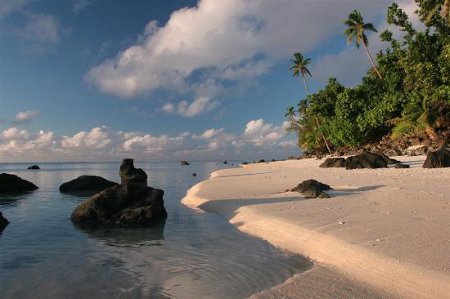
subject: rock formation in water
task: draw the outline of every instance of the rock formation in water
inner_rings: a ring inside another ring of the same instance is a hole
[[[0,213],[0,232],[4,230],[4,229],[9,223],[9,221],[5,218],[3,216],[1,212]]]
[[[19,193],[32,191],[38,189],[38,187],[32,183],[21,178],[15,175],[5,173],[1,173],[0,176],[0,193]]]
[[[28,169],[31,170],[38,170],[41,168],[37,165],[31,165],[33,166],[29,166]]]
[[[190,163],[186,161],[182,161],[179,163],[183,166],[191,165],[190,164]]]
[[[118,185],[117,183],[110,181],[98,176],[84,175],[68,182],[63,183],[59,188],[60,192],[67,193],[76,193],[85,192],[93,194],[97,193],[106,189],[113,186]]]
[[[121,184],[108,188],[101,192],[91,197],[79,205],[73,212],[70,219],[76,224],[84,226],[103,227],[132,227],[147,226],[164,221],[167,217],[167,213],[164,206],[163,196],[164,190],[155,189],[147,186],[147,175],[143,170],[134,168],[133,159],[124,159],[120,168],[120,172]]]

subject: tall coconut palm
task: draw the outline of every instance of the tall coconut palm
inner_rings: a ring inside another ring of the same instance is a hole
[[[419,4],[421,8],[419,12],[422,20],[426,22],[429,22],[440,10],[440,15],[447,24],[450,25],[450,0],[429,0],[423,2]]]
[[[349,15],[348,19],[344,23],[349,27],[343,32],[347,37],[348,43],[351,44],[355,39],[357,48],[363,45],[366,53],[376,73],[381,80],[382,77],[376,66],[374,61],[368,49],[368,40],[366,35],[366,31],[370,31],[377,32],[377,31],[373,24],[369,23],[364,23],[363,17],[359,11],[355,10]]]
[[[302,54],[298,52],[294,54],[294,59],[290,59],[293,64],[291,68],[290,69],[293,73],[294,78],[295,77],[299,77],[301,75],[302,80],[307,94],[310,94],[309,89],[307,84],[306,83],[306,76],[308,76],[312,77],[311,73],[307,67],[309,63],[310,65],[311,59],[309,58],[304,58]],[[331,151],[327,141],[320,127],[319,121],[316,115],[315,118],[316,124],[323,139],[329,153],[331,154]]]

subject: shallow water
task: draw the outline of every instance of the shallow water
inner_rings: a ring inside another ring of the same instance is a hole
[[[40,163],[42,170],[26,170],[28,164],[0,164],[0,172],[13,173],[38,185],[39,189],[31,193],[18,196],[0,196],[0,211],[11,222],[0,235],[0,298],[242,298],[281,283],[294,274],[305,270],[310,265],[304,258],[277,250],[264,241],[242,234],[218,215],[194,211],[181,205],[180,201],[189,187],[208,177],[209,173],[224,166],[211,162],[193,163],[189,166],[181,166],[177,163],[153,163],[135,162],[135,166],[144,169],[148,176],[149,186],[165,190],[164,199],[169,216],[165,224],[157,227],[136,229],[82,230],[73,226],[69,218],[72,211],[84,198],[59,193],[58,188],[61,183],[85,174],[99,175],[118,182],[119,163]],[[197,177],[191,177],[195,171]]]

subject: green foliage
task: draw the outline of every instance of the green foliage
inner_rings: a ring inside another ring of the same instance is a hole
[[[449,4],[450,0],[416,0],[419,8],[417,12],[424,22],[426,28],[422,31],[415,29],[407,15],[395,2],[387,9],[387,23],[403,32],[403,37],[396,40],[390,29],[380,33],[381,40],[388,43],[389,47],[379,53],[376,58],[377,69],[383,76],[382,80],[372,71],[368,71],[367,75],[363,77],[360,84],[351,88],[346,88],[334,78],[330,78],[327,85],[322,89],[300,101],[295,118],[291,118],[295,126],[291,127],[298,133],[300,147],[310,150],[323,150],[324,143],[319,134],[321,130],[334,147],[351,146],[358,146],[381,139],[385,134],[396,138],[406,134],[427,135],[432,139],[442,132],[449,132],[450,123],[450,31],[444,15]],[[366,26],[360,13],[354,10],[346,22],[348,27],[345,33],[350,41],[356,41],[357,46],[367,41],[364,30],[373,30]],[[320,118],[320,128],[315,120]],[[436,8],[433,13],[430,7]]]

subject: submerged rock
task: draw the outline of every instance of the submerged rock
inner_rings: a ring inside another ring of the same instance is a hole
[[[38,170],[41,168],[37,165],[33,165],[31,166],[30,166],[26,169],[33,170]]]
[[[0,176],[0,193],[16,193],[27,192],[32,191],[38,189],[38,187],[32,183],[19,177],[15,175],[5,173],[1,173]]]
[[[107,188],[114,186],[119,184],[110,181],[98,176],[84,175],[65,183],[61,184],[59,188],[60,192],[67,193],[75,193],[86,192],[94,194],[101,191],[105,190]]]
[[[143,170],[134,168],[133,159],[124,159],[120,169],[121,184],[108,188],[101,192],[91,197],[79,205],[73,212],[70,219],[76,224],[84,226],[105,227],[132,227],[147,226],[164,221],[167,217],[163,199],[164,191],[152,188],[147,186],[147,175]]]
[[[346,169],[354,169],[369,168],[373,169],[378,168],[387,168],[389,159],[387,156],[375,153],[369,152],[365,152],[360,154],[353,156],[347,158],[345,165]]]
[[[179,163],[183,166],[191,165],[190,164],[190,163],[186,161],[182,161]]]
[[[426,159],[423,165],[423,168],[439,168],[450,167],[450,149],[445,147],[446,146],[442,146],[442,147],[435,151],[428,151]]]
[[[328,185],[322,183],[312,179],[309,180],[306,180],[301,183],[296,187],[290,190],[290,191],[297,192],[304,194],[305,198],[327,198],[331,197],[326,193],[322,191],[330,190],[332,188]]]
[[[339,167],[345,167],[345,158],[342,158],[339,157],[335,158],[327,158],[323,163],[318,166],[322,168]]]
[[[1,212],[0,213],[0,232],[4,230],[4,229],[9,223],[9,221],[5,218],[3,216]]]

